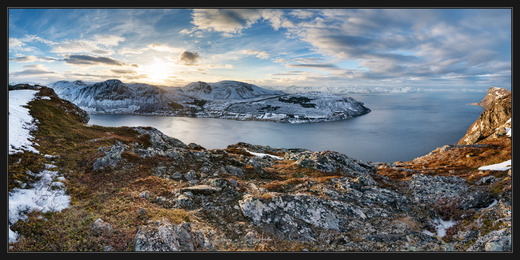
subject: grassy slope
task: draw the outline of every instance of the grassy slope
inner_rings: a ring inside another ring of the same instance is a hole
[[[9,189],[20,185],[14,180],[30,181],[30,176],[24,173],[28,170],[37,171],[43,169],[46,159],[42,156],[47,154],[60,156],[53,161],[66,178],[67,193],[71,196],[71,207],[60,212],[41,214],[37,212],[29,215],[29,221],[20,221],[12,229],[21,235],[19,240],[10,250],[19,251],[102,251],[107,245],[118,251],[133,250],[132,240],[137,227],[148,219],[167,217],[175,224],[190,217],[182,210],[172,210],[166,211],[140,199],[136,194],[144,187],[153,192],[164,192],[171,185],[168,180],[150,177],[149,166],[144,162],[135,161],[140,164],[135,167],[129,163],[123,169],[112,171],[92,172],[92,163],[101,155],[98,151],[99,147],[112,145],[118,140],[128,144],[136,142],[145,146],[149,144],[146,138],[139,138],[137,132],[127,127],[114,128],[110,127],[90,126],[83,124],[77,115],[64,112],[75,108],[70,102],[59,99],[51,90],[44,88],[39,95],[50,96],[50,100],[35,100],[29,103],[31,115],[39,121],[38,128],[33,134],[39,145],[40,155],[29,153],[9,155]],[[98,217],[111,224],[113,232],[102,234],[90,228]],[[139,208],[147,209],[144,215],[138,212]]]

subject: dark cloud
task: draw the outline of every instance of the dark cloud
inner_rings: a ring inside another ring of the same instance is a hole
[[[200,58],[201,57],[197,54],[199,53],[188,51],[184,51],[179,55],[179,59],[181,63],[186,64],[195,64]]]
[[[47,70],[44,66],[36,64],[37,65],[30,65],[24,66],[25,70],[12,72],[11,75],[16,76],[22,76],[41,75],[52,74],[56,74],[56,72]]]
[[[82,65],[104,65],[121,66],[126,65],[126,64],[120,61],[107,57],[94,56],[86,55],[70,55],[66,58],[62,60],[69,64]]]
[[[136,74],[137,72],[133,70],[116,69],[115,69],[112,69],[111,72],[118,74]]]
[[[339,68],[337,65],[328,63],[319,63],[315,64],[287,64],[288,67],[297,67],[310,68],[327,69],[334,69]]]
[[[22,57],[17,57],[9,58],[9,61],[14,61],[23,63],[24,62],[44,61],[47,62],[59,61],[61,59],[51,57],[47,57],[39,56],[38,57],[34,56],[20,56]]]

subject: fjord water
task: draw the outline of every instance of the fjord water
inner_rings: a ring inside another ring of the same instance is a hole
[[[360,101],[373,111],[365,115],[347,120],[331,122],[298,124],[252,121],[242,121],[208,118],[123,115],[107,115],[91,114],[90,124],[106,126],[153,126],[169,136],[176,138],[186,143],[196,143],[208,149],[224,149],[227,145],[243,142],[260,145],[268,145],[275,148],[303,148],[315,151],[331,150],[343,153],[353,158],[371,162],[384,162],[407,161],[426,154],[438,147],[448,144],[455,144],[466,132],[469,127],[483,111],[482,107],[467,104],[473,102],[479,102],[485,96],[485,92],[465,92],[443,91],[437,92],[359,94],[348,95]]]

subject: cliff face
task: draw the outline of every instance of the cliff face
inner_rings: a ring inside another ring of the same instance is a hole
[[[444,146],[413,161],[375,165],[332,151],[314,152],[302,149],[288,149],[242,143],[230,145],[225,149],[208,150],[196,144],[186,144],[149,127],[121,127],[115,128],[85,125],[78,114],[59,107],[64,104],[53,92],[42,89],[42,95],[49,96],[32,102],[28,105],[39,125],[34,134],[40,154],[16,154],[9,157],[9,186],[21,188],[32,186],[32,175],[24,172],[28,165],[45,165],[51,162],[63,176],[63,184],[71,198],[71,206],[63,211],[50,213],[28,212],[25,219],[9,224],[11,229],[20,235],[20,240],[11,244],[11,251],[84,251],[373,251],[511,251],[511,178],[506,171],[479,171],[479,167],[511,158],[511,140],[506,134],[471,145]],[[489,118],[504,118],[493,114],[501,109],[490,110]]]
[[[510,92],[503,95],[496,95],[488,93],[485,99],[486,101],[487,107],[476,121],[472,124],[463,138],[461,138],[458,144],[473,144],[494,134],[497,130],[497,128],[511,127],[509,120],[512,118],[512,96]],[[499,91],[493,90],[493,93],[504,93]]]
[[[476,105],[481,106],[485,108],[487,108],[493,103],[497,100],[507,95],[511,94],[511,92],[504,88],[490,87],[486,95],[483,100],[478,103],[472,103],[472,105]]]

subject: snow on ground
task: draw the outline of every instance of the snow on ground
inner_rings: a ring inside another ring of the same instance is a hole
[[[487,209],[491,208],[497,204],[497,200],[495,198],[492,203],[488,206],[485,208],[483,209]]]
[[[506,171],[510,169],[511,167],[511,160],[510,160],[500,163],[491,165],[483,166],[479,167],[478,170],[487,170],[502,171]]]
[[[445,221],[440,218],[436,218],[438,219],[434,219],[432,223],[436,230],[436,234],[433,233],[427,230],[423,230],[423,233],[429,235],[429,236],[433,236],[444,237],[446,234],[446,230],[452,227],[456,224],[456,222],[452,220]]]
[[[60,211],[68,207],[70,203],[70,196],[66,195],[64,186],[62,182],[54,181],[56,179],[61,180],[58,171],[43,170],[39,173],[33,175],[39,180],[31,185],[33,187],[26,189],[14,188],[9,194],[9,223],[13,224],[19,220],[26,220],[27,218],[26,213],[38,210],[44,213],[51,211]],[[18,234],[9,229],[9,242],[14,242],[18,239]],[[46,168],[54,168],[57,166],[46,164]]]
[[[268,156],[275,159],[282,160],[283,158],[278,156],[262,153],[258,153],[252,152],[246,149],[245,150],[245,151],[253,155],[258,157],[262,157],[263,159],[263,157]]]
[[[34,143],[31,142],[32,137],[30,134],[30,130],[36,127],[33,123],[33,118],[29,113],[29,109],[23,106],[27,105],[30,101],[34,99],[37,91],[33,90],[10,90],[8,96],[9,94],[9,154],[17,153],[24,150],[36,153],[40,153],[34,148]]]
[[[15,242],[18,238],[18,234],[11,230],[10,226],[19,220],[23,221],[27,219],[26,213],[37,210],[42,212],[59,211],[69,206],[70,202],[70,196],[66,195],[62,176],[59,176],[59,172],[52,170],[58,167],[51,164],[45,164],[45,169],[38,173],[26,172],[34,177],[37,181],[33,183],[24,183],[22,188],[14,188],[9,193],[9,242]],[[29,109],[24,106],[34,99],[37,91],[33,90],[10,90],[9,94],[9,154],[11,154],[27,151],[39,154],[39,151],[35,149],[35,145],[31,140],[30,130],[36,128],[33,117],[29,114]],[[48,155],[44,155],[45,158],[51,159],[55,156]]]

